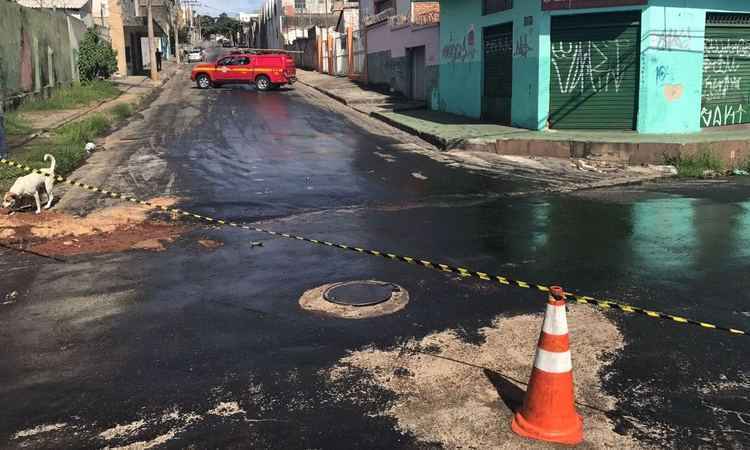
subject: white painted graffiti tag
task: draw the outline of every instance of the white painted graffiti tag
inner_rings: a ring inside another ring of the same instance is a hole
[[[732,39],[728,38],[722,39],[713,39],[707,38],[705,41],[705,54],[713,56],[729,56],[750,57],[750,41],[743,39]]]
[[[596,92],[608,92],[611,87],[619,93],[623,80],[623,74],[621,70],[620,51],[619,40],[608,43],[586,41],[553,43],[552,48],[552,63],[561,93],[566,94],[579,90],[583,92],[589,88]],[[608,54],[609,50],[614,50],[614,55]],[[567,73],[563,73],[567,67]]]
[[[715,78],[709,75],[704,78],[704,84],[702,96],[704,100],[714,100],[726,98],[728,93],[733,92],[740,91],[741,89],[742,78],[738,76],[727,75],[723,77],[719,77]]]
[[[702,96],[703,100],[718,100],[730,97],[735,98],[742,93],[742,86],[743,80],[739,73],[741,65],[736,59],[750,57],[750,42],[743,39],[706,39],[705,50],[703,91]],[[715,117],[714,111],[710,111]]]
[[[701,118],[704,126],[707,127],[731,125],[744,123],[743,121],[743,117],[746,112],[741,104],[737,105],[720,105],[707,107],[703,107],[701,113]]]
[[[734,57],[724,56],[718,57],[708,57],[704,62],[704,72],[721,74],[732,73],[739,71],[739,65]]]

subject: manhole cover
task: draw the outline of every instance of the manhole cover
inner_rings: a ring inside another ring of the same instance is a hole
[[[400,288],[394,284],[374,281],[354,281],[336,284],[328,288],[324,293],[325,300],[337,304],[351,306],[370,306],[379,304],[390,300],[394,292],[399,292]]]

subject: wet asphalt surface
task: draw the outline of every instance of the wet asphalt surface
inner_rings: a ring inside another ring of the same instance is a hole
[[[369,345],[388,347],[450,327],[471,343],[482,339],[476,331],[498,316],[540,311],[545,300],[536,294],[498,287],[354,253],[230,229],[211,228],[195,223],[195,228],[161,253],[134,252],[66,258],[65,264],[0,249],[1,291],[18,290],[17,301],[0,307],[0,448],[94,448],[131,442],[126,439],[103,441],[98,431],[171,411],[198,412],[207,418],[184,429],[164,445],[169,448],[435,448],[395,429],[395,420],[377,414],[393,396],[373,384],[366,393],[352,393],[346,380],[332,384],[322,373],[350,351]],[[184,82],[184,98],[198,99],[200,113],[186,126],[177,126],[184,103],[165,105],[152,132],[161,135],[172,193],[183,199],[180,207],[280,231],[414,256],[542,283],[563,283],[566,288],[712,322],[750,329],[750,182],[668,182],[563,195],[534,195],[508,199],[501,194],[536,188],[510,178],[500,179],[448,166],[424,156],[399,150],[397,139],[371,134],[349,118],[310,100],[302,88],[260,93],[246,85],[199,92]],[[619,431],[631,433],[646,445],[682,448],[707,447],[743,448],[750,445],[750,367],[747,338],[612,312],[607,315],[620,326],[628,343],[623,351],[612,355],[603,376],[607,392],[619,399],[614,419]],[[301,311],[297,302],[302,292],[329,282],[379,278],[408,288],[412,303],[399,314],[359,321],[324,318]],[[204,414],[221,401],[236,401],[256,423]],[[67,431],[24,441],[12,437],[18,430],[65,422]],[[167,433],[174,424],[165,419],[146,433],[146,439]],[[222,241],[224,246],[210,252],[194,243],[202,237]]]

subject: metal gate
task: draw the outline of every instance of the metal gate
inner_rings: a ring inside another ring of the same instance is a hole
[[[353,66],[351,69],[350,74],[353,78],[357,78],[364,73],[365,59],[365,47],[364,42],[365,36],[365,32],[361,30],[353,31],[352,49],[353,55],[352,62],[353,60]]]
[[[712,127],[750,123],[750,15],[708,13],[705,34],[701,123],[702,127]]]
[[[346,76],[348,73],[348,58],[347,39],[347,35],[345,34],[335,32],[333,33],[334,39],[334,43],[333,47],[335,60],[334,71],[333,75],[342,76]]]
[[[484,92],[482,108],[482,117],[487,120],[507,125],[511,123],[511,105],[513,78],[513,24],[509,23],[490,27],[484,29]]]
[[[629,13],[594,14],[552,17],[551,42],[550,128],[565,129],[636,129],[640,39],[640,11]]]
[[[329,35],[328,30],[323,29],[320,36],[319,41],[319,47],[320,73],[329,73],[331,64],[330,63],[330,50]]]

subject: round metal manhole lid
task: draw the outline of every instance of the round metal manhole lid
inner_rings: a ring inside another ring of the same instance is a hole
[[[399,292],[400,288],[396,284],[373,281],[353,281],[336,284],[325,290],[323,297],[329,302],[341,305],[362,307],[365,306],[371,306],[383,303],[391,299],[394,292]]]

